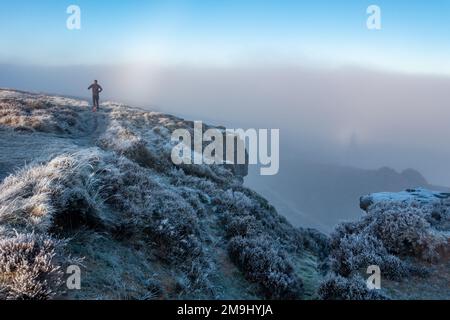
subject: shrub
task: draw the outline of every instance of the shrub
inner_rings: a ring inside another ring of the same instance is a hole
[[[431,207],[421,207],[417,205],[408,205],[404,203],[389,206],[387,202],[373,204],[369,209],[369,214],[363,217],[360,221],[340,224],[331,236],[330,250],[331,269],[341,276],[350,277],[371,265],[379,265],[385,277],[392,279],[399,279],[411,274],[422,276],[427,274],[424,268],[418,266],[409,258],[430,261],[438,259],[440,249],[446,246],[447,238],[431,226],[427,219]]]
[[[411,256],[428,259],[435,256],[434,250],[437,244],[438,238],[433,239],[430,233],[430,225],[423,216],[407,212],[388,212],[375,215],[369,227],[371,233],[378,237],[382,242],[384,246],[390,253],[406,256]]]
[[[389,298],[387,296],[377,290],[372,290],[368,289],[364,280],[364,279],[359,276],[353,276],[349,278],[342,277],[342,276],[333,274],[328,276],[321,284],[318,290],[319,298],[326,300],[384,300]]]
[[[295,274],[286,252],[282,249],[276,246],[270,239],[263,237],[248,239],[238,236],[230,240],[228,247],[228,251],[231,258],[244,272],[247,278],[251,281],[260,284],[266,297],[272,299],[299,299],[302,294],[302,289],[303,285],[300,279]]]
[[[411,271],[408,264],[400,260],[399,258],[388,253],[380,240],[368,234],[347,234],[338,240],[338,245],[333,248],[331,258],[331,266],[332,270],[343,276],[351,276],[354,272],[363,270],[371,265],[378,265],[382,269],[385,276],[392,278],[400,278],[407,274]]]

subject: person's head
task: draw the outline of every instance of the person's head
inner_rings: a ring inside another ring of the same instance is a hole
[[[94,80],[94,83],[97,84],[99,82],[96,80]]]

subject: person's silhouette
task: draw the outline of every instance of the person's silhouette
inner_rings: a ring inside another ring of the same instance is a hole
[[[94,80],[94,83],[89,86],[88,89],[88,90],[92,90],[93,104],[93,112],[96,112],[99,107],[99,95],[103,90],[103,88],[99,85],[97,80]]]

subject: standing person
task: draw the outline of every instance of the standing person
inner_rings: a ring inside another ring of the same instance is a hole
[[[94,83],[89,86],[88,89],[88,90],[92,90],[93,102],[93,112],[96,112],[99,107],[99,95],[103,90],[103,88],[99,85],[97,80],[94,80]]]

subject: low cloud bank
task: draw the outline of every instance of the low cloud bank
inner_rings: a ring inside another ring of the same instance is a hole
[[[325,163],[332,163],[367,168],[390,166],[399,170],[411,167],[421,171],[432,183],[450,185],[450,142],[447,138],[450,134],[450,78],[435,76],[388,73],[352,68],[330,69],[317,69],[295,66],[246,66],[230,68],[171,67],[113,66],[36,67],[29,66],[0,65],[0,86],[77,96],[90,97],[86,88],[93,79],[98,79],[105,89],[104,98],[118,100],[146,108],[153,109],[236,128],[279,128],[281,136],[281,157]],[[279,170],[296,170],[282,167]]]

